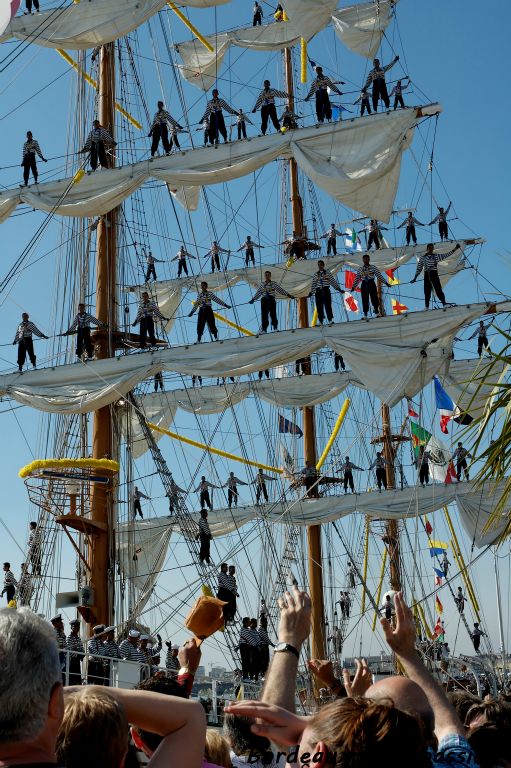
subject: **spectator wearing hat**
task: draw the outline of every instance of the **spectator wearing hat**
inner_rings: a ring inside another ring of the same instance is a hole
[[[69,653],[69,685],[82,685],[82,678],[81,663],[84,652],[84,647],[81,639],[79,635],[80,623],[80,619],[73,619],[70,623],[71,631],[66,640],[66,648]]]
[[[119,646],[119,651],[122,658],[126,660],[138,662],[139,664],[143,664],[147,663],[146,653],[139,647],[140,634],[139,630],[131,629],[128,634],[128,638],[121,642]]]
[[[66,657],[65,651],[67,648],[67,639],[64,630],[64,626],[61,614],[56,614],[50,621],[55,631],[57,646],[59,650],[59,656],[61,667],[63,673],[62,680],[63,684],[65,684],[65,679]]]
[[[179,649],[179,645],[175,644],[166,643],[168,648],[166,657],[166,661],[167,677],[177,677],[178,673],[180,669],[180,662],[178,658]]]
[[[88,684],[104,685],[105,681],[103,660],[104,648],[103,644],[105,629],[105,624],[100,624],[93,627],[94,636],[88,642],[88,671],[87,680]]]

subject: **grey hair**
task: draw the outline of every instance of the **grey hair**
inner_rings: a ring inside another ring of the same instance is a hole
[[[0,743],[29,741],[35,739],[42,731],[46,721],[51,693],[55,684],[62,682],[60,662],[54,629],[44,620],[27,608],[13,609],[0,609]]]

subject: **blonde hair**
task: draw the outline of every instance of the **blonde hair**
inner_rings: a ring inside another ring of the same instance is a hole
[[[208,728],[206,732],[205,757],[206,761],[223,767],[224,768],[232,768],[229,744],[225,737],[217,729]]]
[[[106,692],[90,691],[86,688],[67,699],[62,723],[57,736],[56,751],[58,764],[71,768],[103,768],[122,768],[128,748],[129,726],[124,709],[113,697]]]

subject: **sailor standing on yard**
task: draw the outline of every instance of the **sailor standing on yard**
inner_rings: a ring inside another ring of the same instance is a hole
[[[452,202],[448,202],[450,203],[445,211],[443,207],[437,206],[439,212],[435,218],[427,225],[430,226],[437,222],[438,222],[438,229],[440,238],[442,241],[448,239],[448,231],[447,216],[451,208]]]
[[[151,499],[149,497],[139,490],[137,486],[135,486],[133,496],[133,500],[134,518],[136,518],[137,512],[143,520],[143,514],[140,501],[143,498],[149,500]]]
[[[478,342],[478,356],[481,357],[483,349],[488,347],[487,329],[492,324],[485,325],[483,321],[480,321],[478,327],[469,338],[469,341],[477,336]]]
[[[239,114],[224,100],[219,98],[219,93],[217,89],[212,90],[212,98],[207,104],[205,112],[200,121],[203,124],[205,119],[209,119],[209,132],[210,142],[218,146],[218,135],[221,134],[226,144],[227,142],[227,132],[223,115],[223,110],[232,115],[236,116]]]
[[[416,246],[417,240],[415,228],[416,223],[419,227],[424,225],[414,217],[412,212],[409,212],[406,219],[396,228],[399,229],[406,226],[406,244],[409,245],[411,239]]]
[[[390,106],[390,101],[385,80],[385,73],[392,68],[399,59],[399,55],[394,58],[388,65],[381,66],[379,59],[373,59],[373,68],[369,73],[364,88],[365,90],[372,84],[372,100],[374,113],[377,109],[380,97],[388,110]]]
[[[256,487],[256,504],[259,504],[260,498],[262,494],[266,503],[269,501],[269,497],[266,482],[267,481],[273,482],[275,478],[271,476],[264,473],[262,469],[259,469],[254,480],[252,482]]]
[[[354,291],[360,283],[361,285],[361,295],[364,315],[367,317],[369,309],[369,299],[371,301],[375,315],[380,315],[380,307],[378,293],[375,278],[379,279],[389,288],[391,287],[380,271],[374,266],[370,264],[370,257],[368,253],[363,256],[363,266],[357,271],[352,288]]]
[[[34,182],[37,183],[38,177],[38,173],[36,159],[36,154],[45,162],[47,162],[42,153],[39,143],[35,140],[33,138],[32,132],[28,131],[26,135],[27,139],[23,146],[23,154],[21,166],[23,167],[23,175],[25,187],[28,185],[30,171],[32,171]]]
[[[256,293],[248,303],[253,304],[257,299],[261,298],[261,322],[262,332],[266,334],[269,324],[270,317],[271,319],[272,330],[278,330],[278,321],[276,307],[276,296],[277,294],[285,298],[293,299],[294,297],[285,290],[276,282],[271,280],[271,271],[264,271],[265,280],[260,285]]]
[[[210,545],[212,537],[207,518],[208,518],[208,512],[204,509],[202,509],[200,519],[198,523],[199,533],[197,538],[200,542],[200,548],[199,559],[202,564],[205,560],[207,564],[212,564],[210,558]]]
[[[156,302],[150,300],[148,292],[143,292],[141,296],[141,300],[139,304],[137,315],[131,326],[140,325],[140,349],[146,349],[146,337],[149,336],[149,341],[152,346],[156,346],[156,341],[154,327],[154,318],[167,322],[168,318],[164,317],[158,309]]]
[[[411,282],[414,283],[424,268],[424,286],[425,308],[429,308],[432,288],[440,301],[445,307],[446,303],[445,297],[439,277],[438,272],[438,263],[447,259],[460,249],[459,243],[450,252],[443,254],[434,254],[434,244],[428,243],[426,252],[420,256],[415,275]]]
[[[178,271],[177,276],[179,279],[183,270],[188,277],[188,268],[186,258],[195,259],[196,257],[190,253],[185,249],[184,245],[181,245],[175,257],[171,261],[178,261]]]
[[[262,23],[263,13],[261,5],[256,0],[253,7],[253,26],[261,25]]]
[[[188,316],[192,316],[197,309],[199,309],[197,324],[197,341],[200,342],[207,323],[210,332],[216,341],[218,338],[218,331],[216,327],[212,306],[212,301],[226,308],[230,309],[231,307],[209,290],[207,282],[201,282],[201,290],[197,298],[194,303],[194,306]]]
[[[261,249],[265,247],[252,241],[251,236],[247,235],[245,243],[243,243],[237,251],[238,252],[245,251],[245,266],[248,267],[250,260],[255,267],[255,261],[254,248],[258,248]]]
[[[380,247],[380,238],[382,230],[387,230],[387,228],[382,226],[376,219],[371,219],[369,223],[365,228],[368,233],[367,250],[370,250],[372,243],[378,251]]]
[[[458,442],[457,447],[452,457],[453,462],[456,462],[456,469],[457,479],[460,483],[461,479],[462,470],[464,471],[466,482],[469,478],[467,463],[466,458],[472,458],[471,454],[463,447],[462,442]]]
[[[235,476],[234,472],[230,472],[229,476],[227,480],[221,487],[227,487],[228,491],[228,506],[230,510],[233,503],[237,508],[238,502],[238,492],[237,485],[249,485],[245,482]]]
[[[208,488],[220,488],[206,480],[205,476],[201,476],[201,481],[197,487],[193,492],[200,492],[200,503],[202,511],[206,506],[212,511],[212,504]]]
[[[289,93],[272,88],[271,89],[269,80],[265,80],[263,89],[260,93],[257,99],[254,107],[251,112],[255,113],[260,107],[261,111],[261,129],[262,135],[266,134],[269,119],[270,119],[276,131],[280,131],[280,123],[277,116],[275,102],[275,98],[289,98]]]
[[[371,110],[368,91],[365,86],[361,91],[359,97],[355,100],[354,105],[360,102],[361,106],[360,116],[363,116],[365,111],[371,116]]]
[[[206,259],[210,257],[211,259],[211,270],[213,274],[215,272],[215,268],[219,271],[221,271],[219,253],[230,253],[230,251],[221,247],[216,240],[214,240],[209,251],[205,256]]]
[[[337,255],[337,242],[336,237],[339,236],[340,237],[346,235],[346,233],[342,233],[335,229],[335,224],[332,223],[329,230],[320,236],[320,239],[327,239],[327,257],[332,251],[333,255]]]
[[[305,102],[309,101],[313,94],[315,94],[316,100],[316,111],[318,122],[323,123],[326,117],[329,122],[332,118],[332,110],[328,90],[328,88],[337,94],[342,95],[335,82],[328,77],[324,75],[322,67],[318,66],[315,69],[317,75],[311,85],[309,92],[305,98]],[[345,84],[341,81],[338,81],[338,84]]]
[[[398,80],[396,84],[390,93],[390,97],[395,96],[394,101],[393,110],[395,111],[399,105],[403,108],[405,108],[404,100],[402,95],[404,90],[406,90],[410,84],[409,77],[404,79],[409,81],[403,86],[402,84],[402,80]]]
[[[18,353],[17,360],[19,371],[21,373],[27,356],[27,354],[34,369],[36,368],[36,356],[34,352],[32,335],[34,334],[39,337],[45,339],[49,338],[41,332],[34,323],[30,321],[28,313],[22,313],[22,322],[18,325],[13,343],[13,345],[18,344]]]
[[[333,323],[333,315],[331,294],[330,287],[342,294],[344,293],[335,277],[330,271],[325,269],[324,261],[319,260],[318,265],[319,269],[314,275],[312,281],[311,290],[309,296],[315,296],[319,324],[323,324],[326,315],[328,322]]]
[[[172,140],[177,135],[177,131],[183,127],[172,117],[168,111],[164,109],[164,102],[159,100],[157,104],[158,108],[153,119],[148,137],[152,137],[151,154],[151,158],[157,152],[161,138],[165,154],[169,155],[172,148]],[[169,140],[169,136],[168,129],[170,125],[173,137]],[[179,144],[176,140],[176,145],[179,149]]]
[[[164,263],[164,260],[158,259],[153,256],[151,250],[146,254],[144,248],[143,252],[145,256],[147,267],[145,278],[145,282],[148,283],[151,277],[151,275],[156,282],[157,278],[155,268],[155,263]]]
[[[341,471],[343,474],[343,478],[344,492],[346,495],[348,486],[348,484],[353,494],[354,490],[353,470],[363,471],[363,468],[359,467],[349,460],[349,456],[346,456],[345,460],[341,467]]]
[[[98,163],[105,169],[109,167],[109,162],[106,153],[106,146],[113,147],[117,145],[110,133],[100,125],[99,120],[93,120],[93,128],[90,132],[84,147],[79,153],[90,152],[90,164],[93,171],[97,169]]]
[[[78,306],[78,312],[72,324],[62,336],[72,335],[76,332],[77,336],[76,345],[76,356],[81,360],[84,350],[87,355],[87,359],[92,359],[94,350],[91,338],[91,325],[101,328],[106,328],[106,325],[90,314],[85,311],[85,304],[81,303]]]
[[[376,468],[376,477],[379,490],[381,492],[382,484],[386,491],[387,490],[387,486],[386,467],[390,465],[382,455],[381,452],[377,452],[376,457],[372,464],[370,465],[369,470]]]

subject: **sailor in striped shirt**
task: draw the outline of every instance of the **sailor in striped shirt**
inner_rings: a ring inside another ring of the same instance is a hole
[[[363,256],[363,266],[358,269],[352,288],[354,291],[361,282],[361,295],[364,315],[367,317],[369,309],[369,299],[371,301],[375,315],[380,315],[380,310],[379,299],[375,279],[377,278],[388,287],[391,287],[380,271],[374,266],[370,264],[370,257],[368,253]]]
[[[277,116],[275,102],[275,98],[289,98],[289,93],[272,88],[271,89],[269,80],[265,80],[263,89],[260,93],[252,110],[254,114],[260,107],[261,111],[261,132],[265,136],[268,125],[268,120],[270,119],[276,131],[280,131],[280,123]]]
[[[469,341],[477,336],[478,342],[478,355],[481,356],[482,354],[483,348],[487,348],[489,343],[487,336],[487,329],[492,324],[485,325],[483,321],[480,321],[479,326],[473,333],[469,338]]]
[[[157,277],[155,269],[155,263],[164,263],[164,260],[157,259],[153,256],[150,250],[146,255],[145,249],[143,249],[143,254],[145,257],[147,265],[147,269],[145,277],[145,281],[147,284],[152,276],[155,281],[157,280]]]
[[[259,619],[259,626],[257,630],[260,639],[259,652],[259,670],[262,677],[265,675],[269,665],[269,646],[275,647],[275,644],[270,639],[267,630],[267,616],[261,615]]]
[[[215,320],[212,308],[212,301],[226,308],[230,309],[231,307],[213,293],[207,290],[208,286],[207,282],[201,282],[201,291],[198,296],[191,311],[188,316],[192,316],[197,309],[199,309],[197,324],[197,341],[200,342],[207,323],[207,325],[213,338],[218,341],[218,331],[216,327]]]
[[[416,460],[416,464],[419,469],[419,480],[422,487],[424,487],[424,484],[429,484],[429,461],[432,457],[430,451],[426,451],[422,444],[419,448],[419,452]]]
[[[398,80],[396,84],[390,93],[390,97],[395,96],[394,101],[393,110],[395,111],[398,105],[405,109],[405,106],[402,94],[404,90],[406,90],[410,84],[409,78],[404,78],[409,81],[403,86],[402,84],[402,80]]]
[[[238,494],[237,485],[247,485],[247,483],[238,478],[234,474],[234,472],[230,472],[229,476],[227,480],[221,487],[227,487],[228,491],[228,506],[230,510],[233,502],[236,507],[238,503]]]
[[[76,356],[81,360],[84,350],[87,356],[85,360],[93,358],[93,346],[90,335],[91,331],[91,325],[101,328],[106,328],[106,325],[95,317],[85,311],[85,304],[81,303],[78,306],[78,312],[72,324],[66,332],[60,335],[65,336],[77,333],[76,352]]]
[[[459,483],[461,480],[462,469],[464,471],[466,482],[469,478],[467,463],[466,458],[472,458],[471,454],[463,446],[459,441],[457,447],[453,455],[451,460],[456,462],[456,469],[457,479]]]
[[[425,308],[429,308],[432,289],[434,290],[436,295],[444,307],[446,304],[445,297],[439,277],[438,272],[438,263],[449,258],[458,250],[460,250],[460,246],[458,243],[450,252],[443,254],[434,254],[434,244],[428,243],[426,253],[420,255],[415,275],[411,282],[414,283],[424,268],[424,286]]]
[[[211,565],[210,552],[210,544],[212,537],[207,518],[208,518],[208,513],[205,509],[201,509],[201,516],[198,522],[198,526],[199,532],[197,538],[200,542],[200,548],[199,559],[202,564],[205,560],[208,565]]]
[[[79,635],[80,623],[80,619],[75,619],[70,622],[71,632],[68,636],[66,642],[66,648],[69,652],[69,685],[82,685],[82,680],[81,663],[84,652],[84,647],[81,639]]]
[[[137,630],[131,629],[128,634],[128,638],[121,642],[119,646],[119,652],[122,659],[137,662],[140,664],[147,664],[147,659],[145,653],[139,647],[140,632]]]
[[[41,548],[41,533],[38,525],[35,521],[29,522],[29,529],[30,531],[28,541],[28,556],[32,569],[33,575],[41,575],[41,561],[42,557]]]
[[[443,241],[448,239],[448,231],[447,216],[451,208],[452,202],[448,202],[450,203],[445,211],[443,207],[438,206],[438,210],[439,212],[435,218],[427,225],[430,226],[437,222],[438,222],[438,228],[440,239]]]
[[[211,258],[211,270],[213,274],[215,272],[215,268],[220,272],[220,264],[219,253],[230,253],[230,251],[221,247],[216,240],[212,242],[210,250],[206,253],[205,258]]]
[[[270,501],[267,488],[266,481],[274,481],[273,477],[264,473],[262,469],[259,469],[254,480],[252,482],[256,487],[256,504],[259,504],[260,498],[262,494],[266,502]]]
[[[28,185],[30,171],[32,171],[34,182],[37,183],[38,173],[36,159],[36,154],[45,162],[47,162],[41,151],[39,143],[35,140],[33,138],[32,132],[28,131],[27,134],[27,140],[23,146],[23,154],[22,161],[24,184]]]
[[[341,468],[343,475],[344,493],[348,493],[347,492],[348,483],[353,494],[354,492],[354,484],[352,472],[354,470],[358,470],[363,471],[363,468],[356,465],[349,460],[349,456],[347,456]]]
[[[382,455],[381,452],[377,452],[375,460],[372,463],[369,468],[369,470],[376,468],[376,477],[379,491],[381,492],[382,484],[386,491],[387,487],[386,467],[390,465]]]
[[[234,566],[229,567],[229,571],[233,571],[228,573],[228,567],[227,563],[222,563],[218,575],[218,587],[217,598],[227,603],[223,608],[224,620],[226,623],[233,620],[236,612],[236,603],[237,589],[236,580],[234,576]]]
[[[329,323],[333,322],[333,313],[330,286],[340,293],[344,293],[334,275],[329,271],[325,269],[324,261],[318,260],[318,270],[313,277],[311,289],[309,296],[315,295],[316,306],[319,324],[323,324],[326,315]]]
[[[260,4],[256,1],[253,7],[253,26],[262,25],[263,12]]]
[[[367,242],[367,250],[370,250],[372,244],[374,243],[376,249],[380,249],[380,236],[382,230],[387,230],[387,228],[380,225],[376,219],[371,219],[369,224],[365,228],[369,234]]]
[[[388,65],[381,66],[379,59],[373,59],[373,68],[369,73],[366,82],[364,86],[364,90],[368,88],[372,83],[372,100],[374,113],[377,111],[378,104],[380,97],[388,110],[390,106],[390,101],[385,80],[385,73],[392,68],[399,59],[399,55],[394,58]]]
[[[282,124],[282,128],[289,130],[293,130],[298,127],[297,120],[302,118],[302,116],[297,115],[291,108],[289,104],[287,104],[282,114],[280,119]]]
[[[110,685],[112,660],[118,660],[122,659],[119,649],[119,645],[115,642],[114,635],[115,627],[113,626],[105,627],[104,634],[107,638],[104,640],[102,649],[103,661],[104,685]]]
[[[227,132],[222,110],[237,117],[238,113],[224,100],[219,98],[218,89],[212,90],[212,98],[207,104],[205,112],[200,121],[202,124],[206,118],[209,118],[209,132],[210,142],[218,145],[218,134],[220,133],[224,139],[224,143],[227,143]]]
[[[285,290],[276,282],[271,280],[271,271],[264,271],[265,280],[260,285],[253,297],[249,300],[248,304],[253,304],[257,299],[261,298],[261,322],[262,332],[266,334],[271,317],[271,325],[273,330],[278,330],[278,321],[276,307],[276,295],[291,299],[295,298]]]
[[[96,170],[98,163],[104,168],[109,168],[109,163],[106,154],[105,148],[107,145],[113,147],[116,143],[110,133],[101,126],[99,120],[93,120],[93,128],[90,132],[84,147],[80,153],[90,152],[90,164],[93,171]]]
[[[241,108],[238,114],[236,123],[237,127],[237,138],[241,141],[242,135],[245,140],[247,138],[246,127],[246,122],[253,124],[251,120],[246,116],[246,115]]]
[[[365,86],[361,91],[359,97],[354,101],[354,105],[360,102],[361,108],[360,116],[363,116],[365,111],[370,115],[372,114],[369,99],[368,89]]]
[[[137,314],[132,326],[140,323],[140,349],[146,349],[146,337],[149,336],[150,345],[155,346],[156,342],[154,328],[154,317],[165,322],[169,320],[162,315],[157,306],[156,302],[150,300],[147,292],[142,292]]]
[[[0,597],[6,594],[7,604],[14,598],[18,584],[10,568],[10,563],[6,561],[3,565],[4,575],[4,585]]]
[[[172,644],[166,643],[168,648],[166,656],[166,664],[167,676],[173,678],[177,677],[177,675],[181,666],[178,656],[179,650],[179,646],[176,644]]]
[[[323,71],[322,67],[318,66],[315,68],[317,76],[313,81],[310,89],[305,99],[306,103],[315,93],[316,101],[316,111],[318,122],[323,123],[326,118],[329,122],[332,117],[332,110],[328,92],[328,88],[337,94],[342,95],[336,84],[327,76],[323,75]],[[345,84],[341,81],[338,81],[339,84]]]
[[[182,126],[172,117],[168,111],[164,109],[164,104],[161,100],[157,102],[158,109],[154,116],[148,137],[152,137],[151,158],[156,154],[161,139],[165,153],[169,155],[172,149],[173,141],[177,148],[181,148],[177,139],[177,131],[182,130]],[[168,126],[170,125],[171,129],[171,137],[169,142]]]
[[[134,518],[136,518],[137,512],[143,520],[143,514],[140,502],[142,498],[149,500],[151,499],[149,497],[139,490],[137,486],[135,486],[133,494],[133,500]]]
[[[87,666],[87,683],[90,684],[104,685],[104,668],[103,659],[104,647],[103,643],[104,639],[105,628],[105,624],[99,624],[93,627],[94,636],[87,642],[88,661]]]
[[[182,244],[176,255],[171,261],[178,261],[178,271],[177,276],[179,279],[183,270],[188,277],[188,269],[186,261],[187,258],[192,259],[197,258],[186,250]]]
[[[48,339],[46,335],[41,332],[33,322],[29,321],[29,317],[28,313],[22,313],[22,321],[18,326],[14,338],[13,345],[18,344],[18,351],[17,360],[19,371],[22,374],[22,368],[25,363],[27,354],[34,369],[36,368],[36,357],[34,351],[32,333],[41,338]]]
[[[200,492],[200,499],[201,509],[204,509],[206,506],[210,509],[212,509],[212,505],[210,497],[208,488],[220,488],[206,480],[205,476],[201,476],[201,481],[196,489],[194,489],[194,492]]]
[[[245,266],[248,267],[251,260],[254,267],[255,265],[254,248],[263,248],[265,247],[252,241],[251,236],[247,236],[245,243],[241,245],[237,252],[245,251]]]
[[[409,245],[411,238],[416,246],[417,240],[415,228],[415,223],[419,226],[423,226],[423,223],[422,223],[414,217],[412,212],[409,212],[406,219],[396,228],[399,229],[406,226],[406,244]]]
[[[337,253],[337,246],[336,237],[345,235],[348,233],[342,233],[336,230],[335,226],[332,222],[330,229],[326,232],[320,236],[320,239],[327,239],[327,257],[332,252],[335,256]]]

